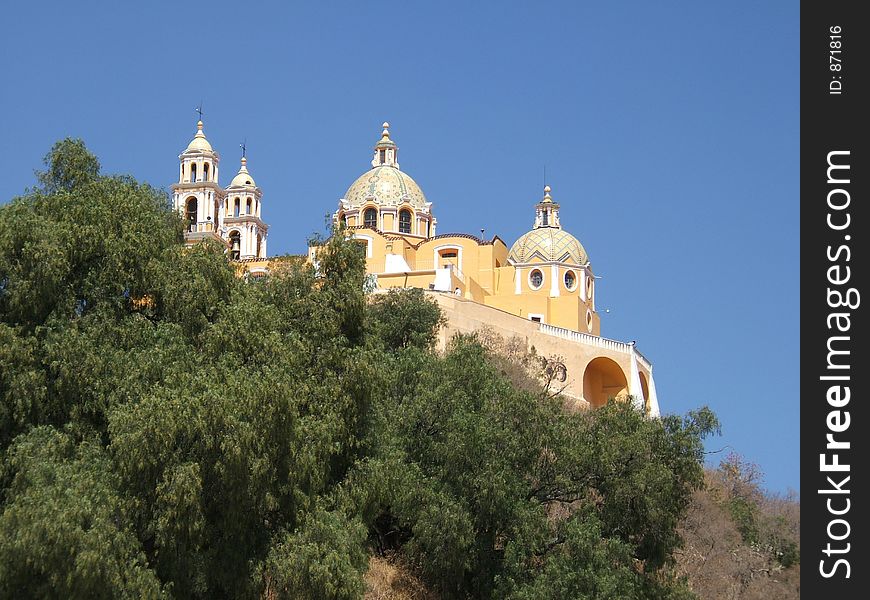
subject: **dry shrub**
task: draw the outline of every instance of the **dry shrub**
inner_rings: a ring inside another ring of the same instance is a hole
[[[384,557],[380,556],[371,556],[368,570],[364,577],[366,588],[364,600],[438,600],[437,596],[427,588],[417,576],[400,560],[395,556]]]
[[[676,554],[678,573],[687,577],[691,589],[703,600],[790,600],[800,598],[800,564],[785,568],[774,559],[769,549],[762,543],[747,543],[728,508],[729,501],[736,497],[752,498],[758,507],[758,517],[762,524],[772,523],[775,518],[784,535],[794,534],[799,544],[799,501],[794,497],[782,497],[764,494],[757,485],[758,479],[753,469],[744,469],[739,477],[735,477],[730,464],[719,470],[706,472],[706,488],[695,493],[687,515],[680,528],[685,544]]]

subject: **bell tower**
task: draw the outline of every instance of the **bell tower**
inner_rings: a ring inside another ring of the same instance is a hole
[[[239,171],[225,191],[224,215],[222,223],[229,246],[230,258],[235,260],[267,258],[266,242],[268,227],[261,218],[262,191],[255,183],[247,168],[246,148],[243,144],[243,154]]]
[[[225,196],[224,190],[218,185],[218,169],[220,158],[207,139],[203,131],[203,123],[201,119],[197,122],[197,132],[185,150],[179,155],[180,165],[178,182],[172,185],[174,209],[182,215],[185,223],[185,243],[192,244],[205,239],[214,239],[223,243],[220,230]]]

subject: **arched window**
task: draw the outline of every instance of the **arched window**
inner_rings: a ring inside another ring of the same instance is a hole
[[[373,229],[377,229],[377,213],[376,209],[372,208],[367,208],[364,213],[364,226]]]
[[[246,214],[252,214],[252,202],[251,198],[247,198],[246,203]]]
[[[195,231],[197,222],[198,203],[196,197],[188,197],[186,204],[186,210],[185,219],[187,223],[186,228],[187,232]]]
[[[208,181],[209,173],[209,164],[205,163],[203,167],[203,179],[204,181]]]
[[[542,222],[543,226],[548,226],[549,211],[545,210],[543,212],[543,218]]]
[[[196,164],[194,163],[192,164],[191,165],[191,182],[196,182],[197,172]]]
[[[256,255],[258,258],[262,258],[261,254],[262,238],[260,234],[258,234],[257,237]]]
[[[385,155],[386,151],[383,149],[382,148],[379,152],[380,164],[384,164],[385,162]]]
[[[234,217],[239,217],[240,213],[240,198],[236,198],[235,200],[234,213]]]
[[[232,260],[240,260],[240,232],[236,230],[232,230],[229,235],[230,247],[230,256]]]
[[[399,214],[399,232],[409,234],[411,233],[411,213],[406,210],[402,210]]]

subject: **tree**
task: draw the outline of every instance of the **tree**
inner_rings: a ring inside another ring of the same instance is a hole
[[[239,278],[219,244],[182,245],[181,223],[162,193],[128,178],[100,175],[98,162],[78,141],[64,140],[50,151],[41,186],[0,209],[0,595],[47,595],[53,588],[70,597],[274,597],[349,598],[360,596],[367,552],[395,553],[446,598],[630,596],[681,598],[686,587],[671,574],[673,556],[681,541],[676,527],[701,481],[701,439],[718,426],[709,410],[651,421],[624,402],[584,414],[567,411],[561,399],[534,382],[527,360],[516,370],[474,336],[458,336],[443,353],[433,349],[442,315],[420,289],[365,296],[365,258],[341,231],[322,243],[315,264],[290,260],[256,283]]]

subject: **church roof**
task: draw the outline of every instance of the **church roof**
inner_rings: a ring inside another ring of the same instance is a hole
[[[200,119],[197,124],[197,132],[196,134],[184,152],[199,151],[213,152],[213,148],[206,138],[203,132],[203,123]]]
[[[538,261],[543,262],[555,262],[568,263],[581,266],[589,263],[588,255],[580,242],[572,235],[562,229],[559,220],[559,205],[553,201],[550,193],[551,189],[547,184],[544,188],[544,197],[536,206],[536,218],[534,228],[519,238],[510,249],[509,258],[514,264],[524,264]]]
[[[246,165],[247,161],[246,157],[241,157],[241,165],[238,173],[231,181],[229,187],[252,186],[256,185],[248,170]]]
[[[379,206],[398,206],[407,200],[413,207],[421,209],[425,208],[427,201],[420,187],[411,177],[394,166],[380,165],[366,172],[351,184],[344,196],[348,208],[359,208],[370,200]]]
[[[509,259],[516,264],[531,263],[536,259],[542,262],[560,262],[578,265],[586,265],[589,261],[588,255],[580,242],[572,235],[561,229],[553,227],[541,227],[532,230],[520,237],[512,246],[509,253]]]

